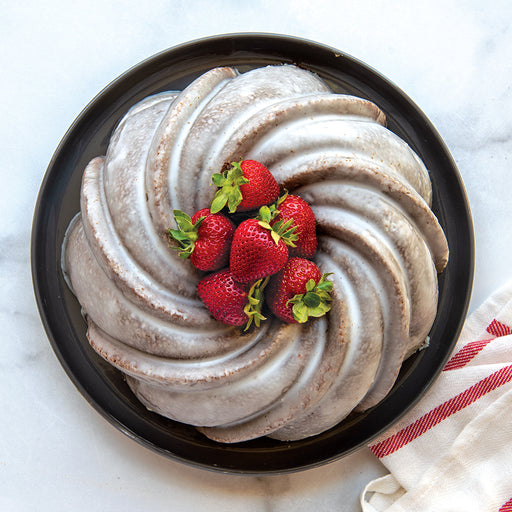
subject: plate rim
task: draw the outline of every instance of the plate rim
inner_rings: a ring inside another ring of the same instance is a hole
[[[255,475],[284,474],[320,466],[338,459],[353,452],[377,437],[390,426],[388,425],[375,432],[371,437],[355,445],[341,453],[334,453],[312,463],[276,468],[241,468],[214,465],[182,457],[166,450],[133,431],[98,404],[72,370],[55,337],[46,311],[45,296],[38,278],[41,271],[38,265],[37,243],[41,212],[44,208],[43,201],[53,175],[57,160],[71,137],[90,112],[91,108],[102,98],[136,73],[162,60],[168,59],[170,55],[198,45],[202,46],[221,41],[228,43],[233,41],[244,42],[259,40],[276,43],[289,42],[296,45],[313,48],[317,51],[330,52],[339,56],[366,72],[376,76],[393,90],[415,110],[439,146],[453,171],[465,205],[464,215],[468,225],[470,251],[469,258],[470,263],[467,276],[467,288],[462,302],[462,313],[455,328],[456,334],[451,342],[453,347],[459,334],[466,316],[471,296],[474,273],[474,235],[472,218],[466,191],[457,167],[444,141],[428,118],[411,99],[398,86],[372,67],[345,52],[311,40],[289,35],[259,32],[244,32],[209,36],[182,43],[163,50],[147,58],[132,66],[111,81],[87,103],[66,131],[51,158],[40,186],[34,210],[31,235],[31,268],[33,288],[40,317],[53,350],[66,373],[80,393],[97,412],[118,430],[147,448],[162,455],[190,466],[227,473],[234,473]],[[408,404],[402,413],[394,418],[393,423],[397,421],[417,403],[442,370],[443,363],[432,376],[424,391]],[[450,350],[445,356],[444,363],[449,358]]]

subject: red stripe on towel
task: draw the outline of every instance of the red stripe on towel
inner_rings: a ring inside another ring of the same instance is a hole
[[[481,340],[470,342],[467,344],[453,356],[451,358],[446,365],[443,370],[444,371],[452,370],[461,368],[468,364],[493,338]]]
[[[499,510],[498,512],[512,512],[512,498],[504,504]]]
[[[503,385],[512,380],[512,364],[497,371],[473,385],[454,397],[436,407],[421,417],[413,423],[386,439],[380,442],[370,446],[370,450],[379,458],[387,456],[393,453],[418,437],[453,414],[463,409],[477,400],[489,392]]]
[[[450,359],[442,371],[446,371],[461,368],[468,364],[493,338],[474,341],[467,344]],[[495,319],[494,319],[485,330],[496,337],[499,337],[512,334],[512,328]]]
[[[498,337],[512,334],[512,328],[495,319],[491,322],[491,324],[486,329],[489,333],[494,335]]]

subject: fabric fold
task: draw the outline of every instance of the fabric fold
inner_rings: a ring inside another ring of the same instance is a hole
[[[390,472],[387,476],[369,482],[361,496],[361,505],[364,512],[433,511],[437,512],[462,510],[479,512],[512,510],[512,282],[495,293],[467,319],[452,356],[435,383],[418,404],[401,421],[375,441],[369,447]]]

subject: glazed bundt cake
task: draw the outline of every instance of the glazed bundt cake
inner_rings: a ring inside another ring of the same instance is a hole
[[[119,123],[111,137],[106,155],[92,159],[84,171],[81,192],[81,210],[69,226],[63,251],[63,266],[67,281],[82,307],[88,324],[88,340],[98,354],[126,375],[127,382],[140,401],[150,410],[179,422],[195,425],[209,438],[222,442],[238,442],[267,435],[280,440],[296,440],[321,433],[337,424],[353,411],[364,411],[380,402],[392,388],[404,359],[426,344],[437,311],[439,274],[449,258],[446,238],[431,208],[431,185],[427,168],[408,145],[385,127],[385,115],[375,104],[357,97],[335,93],[315,74],[291,65],[261,67],[241,74],[229,67],[212,69],[199,77],[181,92],[158,93],[134,105]],[[331,310],[323,317],[300,324],[287,324],[273,318],[246,332],[215,321],[198,297],[196,287],[203,274],[169,248],[168,229],[174,225],[173,209],[190,213],[209,206],[216,189],[211,186],[211,175],[241,157],[257,160],[269,168],[282,188],[307,200],[317,219],[318,249],[314,261],[333,283]]]

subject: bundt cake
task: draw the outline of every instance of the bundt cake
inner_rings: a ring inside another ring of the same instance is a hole
[[[215,68],[198,77],[184,91],[158,93],[135,104],[114,129],[105,156],[95,157],[83,173],[80,211],[69,226],[63,248],[63,271],[85,314],[90,344],[100,356],[124,373],[133,392],[148,409],[176,421],[194,425],[209,438],[221,442],[239,442],[263,436],[289,441],[316,435],[336,425],[353,411],[364,411],[379,403],[390,392],[405,358],[428,343],[428,334],[436,315],[438,299],[438,276],[448,261],[448,246],[442,229],[431,209],[431,184],[426,166],[406,143],[385,127],[385,115],[374,103],[355,96],[333,93],[323,80],[311,72],[291,65],[273,65],[240,73],[231,67]],[[286,324],[272,317],[246,332],[215,321],[197,296],[196,287],[203,274],[169,248],[168,229],[174,225],[173,209],[190,213],[209,206],[215,191],[210,178],[227,163],[242,157],[257,160],[269,168],[281,187],[309,202],[317,219],[318,249],[314,261],[333,283],[331,310],[325,316],[300,324]]]

